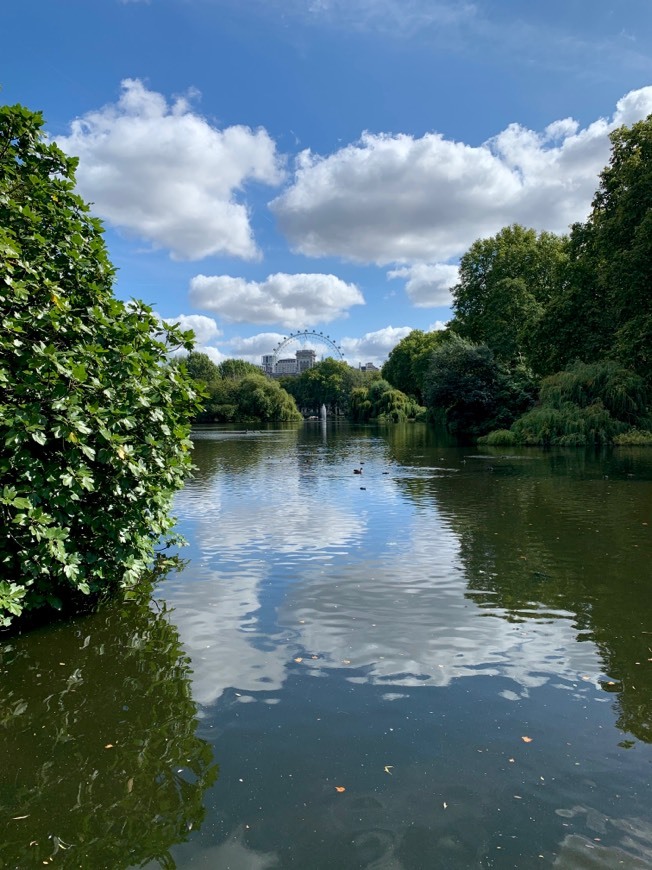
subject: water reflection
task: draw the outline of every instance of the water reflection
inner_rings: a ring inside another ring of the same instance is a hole
[[[345,503],[332,502],[327,490],[348,475],[330,455],[316,453],[309,447],[296,445],[296,432],[265,432],[245,437],[245,463],[234,475],[223,470],[226,462],[238,464],[230,434],[212,439],[208,434],[195,445],[200,469],[222,467],[222,473],[200,474],[179,496],[176,507],[192,545],[193,569],[173,584],[177,611],[175,617],[185,645],[192,658],[194,695],[201,704],[213,703],[231,686],[246,692],[279,689],[285,680],[291,649],[286,628],[275,624],[276,589],[281,571],[283,587],[295,577],[298,564],[319,572],[359,546],[367,524],[366,516]],[[320,442],[323,426],[308,435]],[[239,476],[246,470],[247,484],[242,486]]]
[[[3,828],[0,844],[0,867],[32,867],[50,863],[63,867],[124,868],[154,859],[160,867],[175,867],[168,851],[202,824],[204,792],[217,778],[210,745],[197,735],[196,707],[190,694],[189,664],[162,602],[151,610],[147,599],[112,605],[75,623],[15,638],[0,644],[0,705],[1,717],[0,800]]]
[[[646,742],[652,741],[652,637],[648,619],[652,606],[652,589],[649,583],[652,519],[650,467],[642,458],[618,457],[609,461],[577,450],[561,455],[537,453],[503,456],[468,457],[458,478],[434,477],[416,497],[412,486],[403,487],[408,498],[429,499],[446,518],[460,540],[460,558],[470,585],[465,596],[494,617],[500,617],[531,632],[533,620],[554,623],[563,614],[572,616],[573,637],[594,643],[601,660],[598,668],[583,664],[596,687],[616,697],[619,727]],[[626,469],[639,468],[635,479]],[[568,648],[571,638],[566,637],[562,648]]]
[[[177,500],[184,533],[192,539],[189,570],[166,586],[185,647],[193,659],[195,696],[201,701],[224,767],[209,810],[213,824],[173,853],[180,865],[279,868],[442,868],[580,866],[584,849],[605,866],[625,855],[631,866],[650,866],[652,850],[640,818],[650,796],[644,766],[651,691],[647,672],[631,673],[643,659],[640,646],[625,677],[619,677],[614,662],[626,662],[650,601],[643,578],[650,552],[642,511],[650,507],[649,462],[633,456],[610,461],[574,451],[553,455],[536,451],[483,455],[455,447],[423,426],[351,429],[318,424],[304,429],[243,435],[206,431],[196,448],[202,473]],[[599,818],[610,820],[599,833],[594,830]]]

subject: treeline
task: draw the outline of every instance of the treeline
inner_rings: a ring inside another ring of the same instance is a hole
[[[256,365],[237,359],[228,359],[217,365],[205,353],[191,352],[183,362],[190,376],[202,387],[204,395],[203,409],[196,415],[195,422],[200,423],[216,422],[221,423],[236,422],[252,424],[279,421],[295,421],[312,416],[320,416],[322,407],[326,407],[328,416],[366,422],[373,419],[399,422],[425,416],[425,411],[414,398],[409,397],[380,377],[380,372],[369,373],[354,369],[343,362],[328,358],[298,376],[285,376],[276,380],[266,376]]]
[[[562,445],[652,443],[652,118],[612,132],[611,160],[602,173],[587,221],[573,225],[566,236],[509,225],[492,237],[476,241],[461,259],[458,282],[453,289],[453,320],[440,332],[413,331],[392,350],[380,373],[364,373],[329,358],[299,376],[268,379],[256,366],[233,359],[216,366],[203,354],[192,353],[187,362],[191,375],[205,384],[208,397],[199,421],[215,422],[288,420],[317,415],[324,404],[329,414],[360,422],[376,420],[440,419],[458,436],[482,438],[492,443]]]
[[[432,333],[413,332],[393,349],[382,373],[385,380],[427,406],[430,414],[442,417],[451,429],[462,435],[485,436],[488,442],[538,444],[652,443],[650,408],[652,384],[652,118],[613,132],[610,164],[603,170],[587,221],[573,225],[565,237],[516,225],[504,228],[496,236],[476,241],[461,259],[458,284],[453,288],[453,318],[444,332]]]
[[[185,358],[185,366],[189,374],[202,388],[204,395],[203,409],[195,416],[195,423],[225,422],[260,423],[272,421],[294,421],[303,419],[293,399],[278,383],[261,372],[260,368],[246,361],[235,359],[228,359],[217,365],[204,353],[192,352]]]

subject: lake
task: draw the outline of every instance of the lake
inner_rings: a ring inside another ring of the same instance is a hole
[[[652,868],[652,450],[591,451],[461,447],[423,424],[358,427],[318,422],[248,431],[209,426],[194,433],[197,474],[175,500],[180,532],[189,540],[185,567],[159,583],[151,597],[105,606],[91,616],[0,641],[0,867],[203,868],[214,870],[412,870],[486,868]]]

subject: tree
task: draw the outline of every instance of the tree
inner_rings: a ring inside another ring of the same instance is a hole
[[[614,357],[652,382],[652,115],[630,127],[621,127],[611,134],[612,149],[610,162],[600,175],[600,185],[593,202],[593,210],[584,228],[588,256],[593,266],[600,297],[606,301],[615,326]]]
[[[185,359],[185,364],[188,374],[195,380],[207,385],[222,377],[220,369],[210,358],[206,353],[191,351]]]
[[[542,380],[538,405],[518,419],[511,427],[515,443],[570,446],[612,443],[615,438],[633,427],[650,427],[650,421],[647,415],[648,394],[643,378],[612,361],[592,363],[576,362],[564,370]]]
[[[351,392],[361,379],[358,372],[342,361],[327,358],[301,374],[297,377],[284,382],[295,398],[300,408],[305,409],[318,413],[322,404],[326,405],[332,412],[347,413]]]
[[[563,284],[568,257],[566,239],[547,232],[538,233],[518,225],[503,228],[496,236],[476,241],[460,261],[459,281],[453,289],[453,307],[455,314],[451,327],[457,334],[475,344],[487,344],[499,360],[511,365],[529,363],[532,349],[529,337],[532,329],[542,315],[547,303]]]
[[[293,398],[277,383],[259,372],[255,374],[250,374],[240,380],[233,392],[233,396],[237,404],[239,420],[263,422],[276,421],[300,421],[302,417],[297,408]]]
[[[552,373],[579,359],[590,363],[611,357],[652,383],[652,116],[629,127],[622,127],[611,133],[612,150],[609,164],[603,171],[587,222],[573,225],[570,238],[568,279],[559,293],[553,295],[545,313],[533,332],[533,339],[548,359],[548,368],[540,367],[544,373]]]
[[[490,348],[485,345],[476,346],[454,335],[449,340],[433,353],[425,384],[426,402],[430,413],[442,413],[451,432],[462,435],[482,435],[492,429],[506,428],[533,404],[534,384],[525,371],[519,369],[514,373],[496,360]]]
[[[371,419],[376,419],[391,422],[403,422],[409,419],[415,419],[423,409],[415,401],[383,379],[376,379],[367,387],[357,387],[352,390],[350,400],[349,417],[356,422],[365,422]]]
[[[261,368],[252,363],[239,359],[234,358],[225,360],[217,367],[221,378],[233,380],[239,380],[248,375],[261,375]]]
[[[170,348],[192,348],[192,336],[162,322],[142,302],[121,303],[111,293],[114,271],[108,259],[99,222],[90,216],[88,207],[74,192],[76,162],[44,138],[41,115],[16,106],[0,108],[0,303],[4,315],[0,341],[0,624],[7,624],[23,611],[46,606],[56,607],[134,584],[144,575],[158,541],[172,528],[169,510],[173,493],[181,487],[190,467],[189,421],[197,406],[197,394],[183,367],[167,364]]]
[[[382,377],[397,389],[406,394],[413,397],[421,404],[423,403],[423,385],[432,352],[445,340],[445,333],[441,331],[425,332],[418,330],[413,330],[394,347],[382,368]]]

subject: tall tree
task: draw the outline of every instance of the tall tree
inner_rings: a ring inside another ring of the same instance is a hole
[[[283,381],[284,386],[291,392],[300,408],[310,410],[314,413],[318,413],[322,404],[326,405],[331,412],[348,413],[350,395],[353,389],[361,380],[359,373],[344,362],[330,358],[326,358],[297,377]]]
[[[195,380],[207,385],[221,378],[220,369],[210,358],[206,353],[193,351],[185,357],[185,363],[188,374]]]
[[[533,404],[535,389],[533,382],[521,368],[511,372],[506,365],[499,363],[488,345],[474,345],[455,334],[433,353],[425,384],[426,402],[430,413],[442,413],[450,430],[459,435],[481,435],[491,430],[508,427]]]
[[[600,175],[600,181],[587,222],[573,225],[570,242],[570,267],[566,286],[553,299],[534,332],[534,339],[542,348],[547,346],[550,358],[549,371],[555,371],[579,359],[589,362],[610,356],[643,376],[652,385],[652,115],[630,127],[621,127],[611,134],[612,150],[609,164]]]
[[[239,380],[248,375],[261,375],[261,368],[254,364],[244,360],[235,358],[230,358],[221,362],[218,367],[219,374],[222,378],[232,380]]]
[[[601,296],[607,303],[616,325],[614,356],[652,382],[652,115],[628,128],[623,126],[611,134],[612,150],[610,163],[601,174],[600,186],[593,201],[593,209],[585,228],[590,255],[595,264],[595,273]]]
[[[398,390],[416,399],[419,403],[423,405],[424,393],[424,381],[429,365],[432,352],[438,347],[444,339],[444,332],[440,331],[425,332],[420,330],[413,330],[394,347],[382,368],[382,377]]]
[[[533,327],[542,315],[548,302],[563,284],[568,259],[566,238],[514,225],[502,229],[496,236],[476,241],[461,259],[458,284],[453,288],[453,308],[455,316],[450,328],[464,338],[476,344],[486,344],[500,361],[512,365],[530,363],[532,348],[529,336]]]

